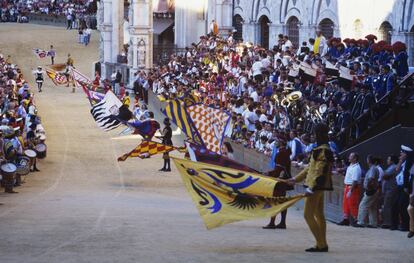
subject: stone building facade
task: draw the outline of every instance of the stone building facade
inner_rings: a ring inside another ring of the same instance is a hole
[[[332,36],[346,38],[363,38],[368,34],[376,34],[380,40],[385,40],[389,42],[404,41],[410,49],[411,64],[413,64],[414,31],[413,0],[289,0],[235,0],[233,8],[233,26],[237,31],[236,35],[244,40],[270,48],[276,43],[277,35],[281,33],[288,36],[296,46],[314,36],[316,27],[320,27],[327,38]]]
[[[102,76],[108,77],[115,68],[121,68],[128,80],[137,70],[152,67],[154,43],[158,44],[153,35],[169,26],[172,38],[170,41],[175,48],[182,48],[198,42],[200,36],[206,34],[209,30],[209,25],[212,20],[216,20],[222,34],[226,34],[231,30],[235,30],[235,37],[241,39],[270,48],[276,43],[278,33],[288,35],[292,42],[297,45],[315,36],[315,28],[320,27],[327,38],[332,36],[346,38],[363,38],[368,34],[376,34],[380,40],[385,40],[389,42],[402,41],[406,43],[409,48],[410,64],[414,65],[414,19],[413,14],[414,0],[190,0],[100,0],[98,15],[98,27],[101,33],[100,57]],[[155,15],[153,6],[163,2],[174,3],[173,13]],[[127,63],[120,63],[119,56],[123,52],[126,41],[129,45],[126,57]],[[128,35],[128,41],[124,40],[124,35]],[[170,21],[158,19],[167,17]],[[124,27],[126,19],[129,23]]]

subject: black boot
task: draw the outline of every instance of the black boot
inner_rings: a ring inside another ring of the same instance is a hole
[[[271,218],[271,219],[268,225],[261,227],[264,229],[276,229],[275,220],[276,217],[274,216],[272,217]]]
[[[163,169],[162,167],[159,171],[161,171],[165,172],[166,170],[166,160],[164,159]]]
[[[337,223],[337,225],[344,226],[349,226],[350,224],[349,220],[347,219],[343,219],[341,222]]]
[[[165,162],[166,160],[166,166],[164,167],[166,167],[165,171],[168,172],[172,171],[171,170],[170,163],[170,159],[166,159]]]
[[[286,229],[286,222],[287,210],[285,210],[281,212],[281,219],[280,223],[275,227],[278,229]]]

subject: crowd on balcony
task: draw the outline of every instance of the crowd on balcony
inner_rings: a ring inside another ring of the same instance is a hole
[[[96,6],[96,0],[77,0],[73,1],[57,0],[53,1],[47,0],[0,0],[0,14],[1,22],[12,22],[25,23],[29,21],[28,14],[32,13],[39,14],[44,14],[54,16],[61,16],[70,17],[73,22],[85,20],[85,16],[91,14],[96,14],[97,7]]]
[[[14,188],[22,183],[22,177],[32,172],[38,172],[37,163],[37,158],[44,158],[46,155],[46,147],[44,143],[46,139],[45,131],[43,127],[35,104],[33,92],[26,81],[19,67],[12,63],[10,55],[6,57],[0,53],[0,110],[1,114],[0,121],[0,158],[1,184],[7,193],[15,193]]]
[[[202,101],[215,107],[222,107],[232,114],[231,131],[226,135],[233,140],[268,155],[275,154],[278,135],[288,138],[288,144],[292,151],[291,160],[302,162],[316,144],[311,132],[317,122],[326,122],[330,129],[330,145],[335,154],[345,147],[350,136],[356,138],[362,133],[386,111],[390,103],[387,97],[395,88],[400,80],[408,74],[408,58],[405,44],[401,42],[390,44],[383,41],[376,41],[376,36],[368,35],[363,39],[342,39],[337,38],[325,39],[320,29],[316,29],[316,37],[296,48],[286,35],[278,35],[279,40],[270,51],[259,46],[234,40],[231,34],[225,38],[219,37],[212,26],[211,35],[200,37],[200,42],[191,46],[181,55],[173,55],[168,64],[152,70],[148,73],[141,72],[137,82],[139,86],[149,89],[166,98],[178,98],[189,92],[195,93]],[[352,130],[348,129],[352,122],[357,123]]]

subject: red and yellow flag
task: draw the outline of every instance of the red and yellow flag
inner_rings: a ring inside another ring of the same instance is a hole
[[[58,72],[51,69],[47,69],[46,72],[48,76],[56,86],[61,85],[65,85],[69,82],[68,81],[67,77],[63,74]]]
[[[164,144],[151,141],[144,141],[135,148],[130,152],[125,154],[118,158],[118,161],[125,161],[127,158],[132,157],[138,157],[142,159],[161,153],[169,152],[174,150],[178,150],[180,151],[184,148],[179,148],[172,146],[168,145],[164,145]]]

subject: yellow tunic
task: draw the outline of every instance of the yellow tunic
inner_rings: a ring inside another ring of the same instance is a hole
[[[295,177],[295,181],[298,182],[305,180],[305,186],[309,188],[311,191],[320,190],[333,190],[332,183],[332,168],[334,160],[332,152],[328,144],[323,144],[313,149],[311,153],[310,161],[309,166],[302,171]]]
[[[316,37],[315,42],[313,48],[313,50],[314,54],[318,54],[319,53],[319,49],[321,38],[322,37]]]

